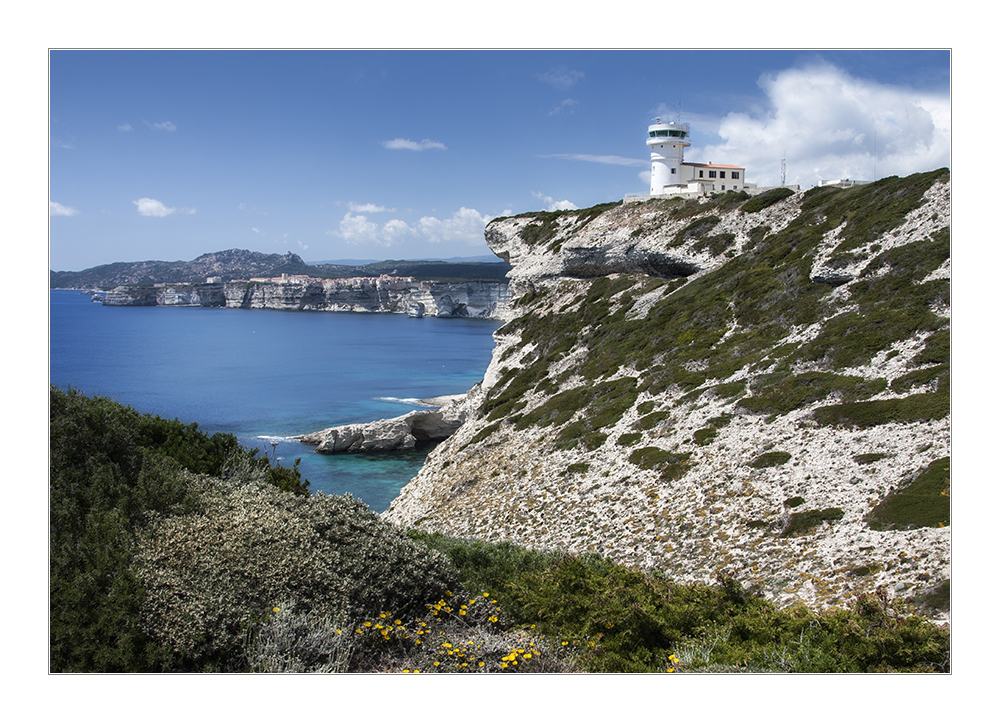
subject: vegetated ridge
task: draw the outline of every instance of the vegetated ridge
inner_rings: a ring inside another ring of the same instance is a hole
[[[467,395],[467,422],[430,455],[422,471],[402,491],[382,518],[423,531],[579,553],[594,552],[635,567],[659,570],[677,581],[702,582],[727,574],[779,604],[802,602],[819,608],[846,606],[861,593],[888,593],[946,617],[950,579],[950,174],[943,169],[851,188],[775,189],[754,198],[735,192],[697,200],[663,199],[609,204],[576,211],[530,213],[491,221],[485,235],[494,252],[511,263],[512,304],[484,380]]]
[[[161,283],[200,283],[210,276],[218,276],[224,281],[262,277],[276,277],[284,274],[328,278],[376,277],[382,275],[411,276],[418,280],[435,280],[445,282],[476,281],[503,281],[509,266],[505,263],[413,261],[391,260],[357,266],[336,264],[310,265],[295,253],[269,254],[238,249],[232,249],[202,255],[191,261],[162,261],[120,262],[93,267],[82,271],[50,271],[50,288],[108,290],[121,286],[140,286]]]

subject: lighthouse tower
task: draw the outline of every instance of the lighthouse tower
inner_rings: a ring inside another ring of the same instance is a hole
[[[648,126],[649,136],[645,141],[651,152],[651,166],[650,195],[664,194],[664,187],[682,184],[681,167],[683,163],[684,148],[690,146],[688,124],[664,123],[657,117],[654,124]]]

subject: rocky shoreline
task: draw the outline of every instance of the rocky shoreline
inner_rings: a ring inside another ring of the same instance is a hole
[[[315,452],[324,454],[372,452],[397,452],[414,450],[420,443],[441,442],[454,434],[467,418],[467,410],[464,404],[466,394],[435,397],[418,401],[434,409],[413,411],[395,418],[379,420],[367,423],[341,425],[291,438],[306,444],[315,445]]]

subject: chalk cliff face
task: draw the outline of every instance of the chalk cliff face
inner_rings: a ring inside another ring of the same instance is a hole
[[[856,593],[886,584],[894,595],[922,604],[950,578],[949,390],[950,290],[950,179],[946,170],[857,187],[768,192],[752,199],[734,193],[703,200],[651,200],[566,212],[528,214],[492,221],[485,235],[495,253],[510,262],[513,301],[484,380],[465,398],[467,421],[431,454],[421,473],[404,488],[383,517],[424,530],[580,552],[595,551],[625,563],[662,570],[680,581],[710,581],[723,570],[782,604],[800,601],[819,606],[846,605]]]
[[[353,279],[316,279],[302,283],[272,281],[161,285],[153,288],[146,286],[121,286],[107,293],[103,303],[112,306],[195,306],[257,309],[373,312],[378,313],[406,313],[409,303],[422,302],[427,316],[482,318],[502,318],[510,299],[508,284],[491,282],[439,283],[365,278]]]

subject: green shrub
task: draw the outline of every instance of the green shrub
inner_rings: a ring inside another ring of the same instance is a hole
[[[885,389],[888,383],[883,379],[868,380],[861,377],[842,375],[826,372],[808,372],[793,376],[786,376],[780,373],[766,374],[756,378],[750,385],[755,395],[739,400],[738,405],[751,411],[775,414],[785,414],[799,407],[824,399],[837,392],[844,401],[852,401],[873,395]]]
[[[759,469],[769,467],[779,466],[788,462],[791,458],[791,454],[783,451],[769,452],[763,453],[750,462],[750,466]]]
[[[639,433],[624,433],[619,436],[616,443],[621,446],[632,446],[643,436]]]
[[[293,599],[298,605],[294,611],[347,622],[387,609],[411,614],[458,583],[455,574],[442,556],[414,543],[353,498],[318,495],[306,498],[283,494],[257,479],[232,477],[224,485],[210,477],[198,480],[203,503],[197,514],[173,516],[154,523],[141,535],[135,571],[145,590],[139,623],[149,635],[181,656],[183,669],[206,670],[225,660],[229,667],[239,663],[238,654],[245,636],[274,606]]]
[[[774,188],[753,197],[739,208],[742,213],[751,213],[758,212],[794,194],[794,190],[787,188]]]
[[[785,528],[781,533],[781,537],[790,537],[808,533],[825,522],[843,519],[843,509],[830,507],[820,510],[809,510],[793,513],[790,517]]]
[[[780,610],[727,575],[718,576],[715,585],[673,583],[657,572],[645,572],[622,566],[595,555],[570,555],[532,551],[505,543],[496,544],[411,532],[411,536],[448,555],[467,589],[495,591],[512,623],[544,634],[553,646],[574,652],[577,665],[590,672],[662,672],[668,670],[814,672],[947,671],[949,667],[949,633],[919,617],[905,615],[884,596],[861,596],[852,608],[815,613],[800,605]]]
[[[643,469],[659,469],[662,481],[669,481],[680,478],[691,466],[689,460],[691,453],[669,452],[658,447],[645,447],[633,451],[628,460]]]
[[[891,493],[876,506],[866,519],[870,528],[877,530],[901,530],[928,527],[946,526],[950,524],[950,457],[945,457],[930,463],[911,483],[896,491]]]
[[[709,444],[718,434],[718,429],[711,427],[707,427],[695,431],[693,435],[693,442],[702,446]]]
[[[863,465],[871,464],[889,456],[887,453],[864,453],[862,454],[854,455],[853,460],[857,463]]]
[[[111,400],[50,389],[50,667],[52,671],[125,672],[236,670],[247,667],[245,637],[278,601],[294,599],[306,610],[351,615],[376,607],[419,605],[455,583],[454,574],[444,559],[412,543],[354,499],[307,495],[295,469],[276,473],[266,462],[222,436],[208,437],[189,425],[149,418]],[[217,469],[218,478],[184,470],[176,456],[197,467]],[[300,493],[293,495],[280,492],[283,481]]]
[[[920,393],[901,398],[847,403],[816,408],[813,413],[813,417],[818,424],[825,426],[835,426],[868,428],[893,422],[909,422],[942,419],[950,414],[950,389],[946,387],[933,393]]]

